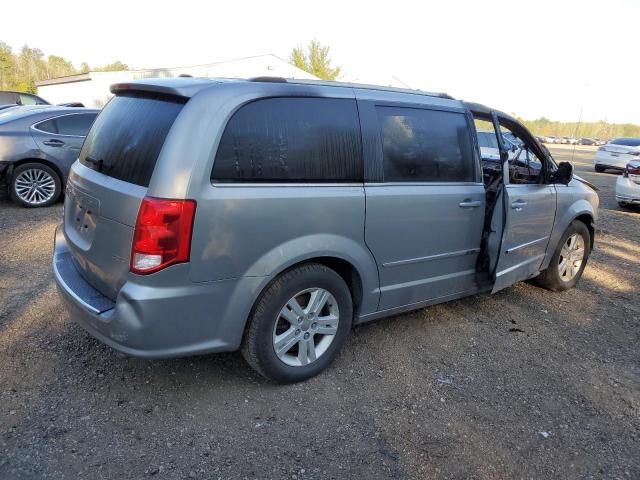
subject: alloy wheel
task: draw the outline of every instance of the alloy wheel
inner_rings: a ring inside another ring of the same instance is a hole
[[[568,237],[561,249],[558,266],[558,271],[561,279],[566,282],[571,281],[579,272],[584,260],[585,252],[585,244],[582,235],[575,233]]]
[[[23,171],[18,175],[14,182],[14,189],[17,196],[26,203],[32,205],[40,205],[46,203],[52,199],[56,192],[56,185],[52,176],[44,170],[36,168],[32,168]]]
[[[274,325],[272,342],[274,350],[278,358],[284,363],[290,366],[303,366],[312,363],[325,353],[335,338],[338,329],[339,317],[339,309],[336,301],[332,294],[323,288],[311,288],[302,291],[293,296],[282,308]]]

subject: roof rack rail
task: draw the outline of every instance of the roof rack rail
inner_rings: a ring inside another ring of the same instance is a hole
[[[256,76],[258,77],[253,77],[248,79],[248,81],[255,82],[259,82],[280,83],[288,83],[286,79],[284,77],[270,76]]]

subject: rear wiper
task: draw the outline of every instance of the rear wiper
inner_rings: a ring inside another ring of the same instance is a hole
[[[98,160],[95,159],[87,155],[86,157],[85,155],[85,161],[95,166],[97,171],[101,173],[102,173],[103,161],[102,159]]]

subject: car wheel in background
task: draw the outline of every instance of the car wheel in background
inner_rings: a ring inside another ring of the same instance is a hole
[[[56,202],[61,193],[62,187],[61,179],[53,169],[46,165],[33,162],[35,163],[26,163],[19,166],[13,171],[10,187],[10,195],[13,201],[18,204],[27,207],[42,207],[49,206]]]
[[[566,230],[557,246],[548,268],[542,272],[533,280],[536,284],[553,291],[563,291],[574,287],[581,277],[588,260],[591,249],[591,235],[586,225],[582,222],[578,220],[574,220]]]
[[[263,293],[258,300],[250,317],[242,347],[242,354],[249,364],[264,377],[279,383],[294,383],[313,377],[326,368],[338,354],[351,328],[353,309],[351,294],[345,282],[336,272],[321,264],[312,263],[291,269],[279,276]]]
[[[595,167],[595,171],[599,173],[601,173],[605,171],[605,168],[601,166],[596,164]]]

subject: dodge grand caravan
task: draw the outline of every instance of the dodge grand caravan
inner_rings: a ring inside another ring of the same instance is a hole
[[[114,96],[97,118],[68,177],[63,223],[56,231],[53,266],[56,282],[71,315],[94,337],[124,353],[147,358],[164,358],[241,349],[248,363],[266,377],[279,382],[297,382],[318,374],[336,357],[353,325],[481,292],[494,292],[528,278],[555,292],[573,287],[581,276],[592,248],[598,197],[585,181],[573,176],[571,164],[556,164],[550,154],[515,118],[481,105],[466,103],[442,94],[359,85],[269,78],[230,80],[182,78],[137,81],[112,85]],[[495,134],[499,157],[482,159],[475,128],[480,123]],[[518,151],[512,151],[503,138],[517,138]]]

